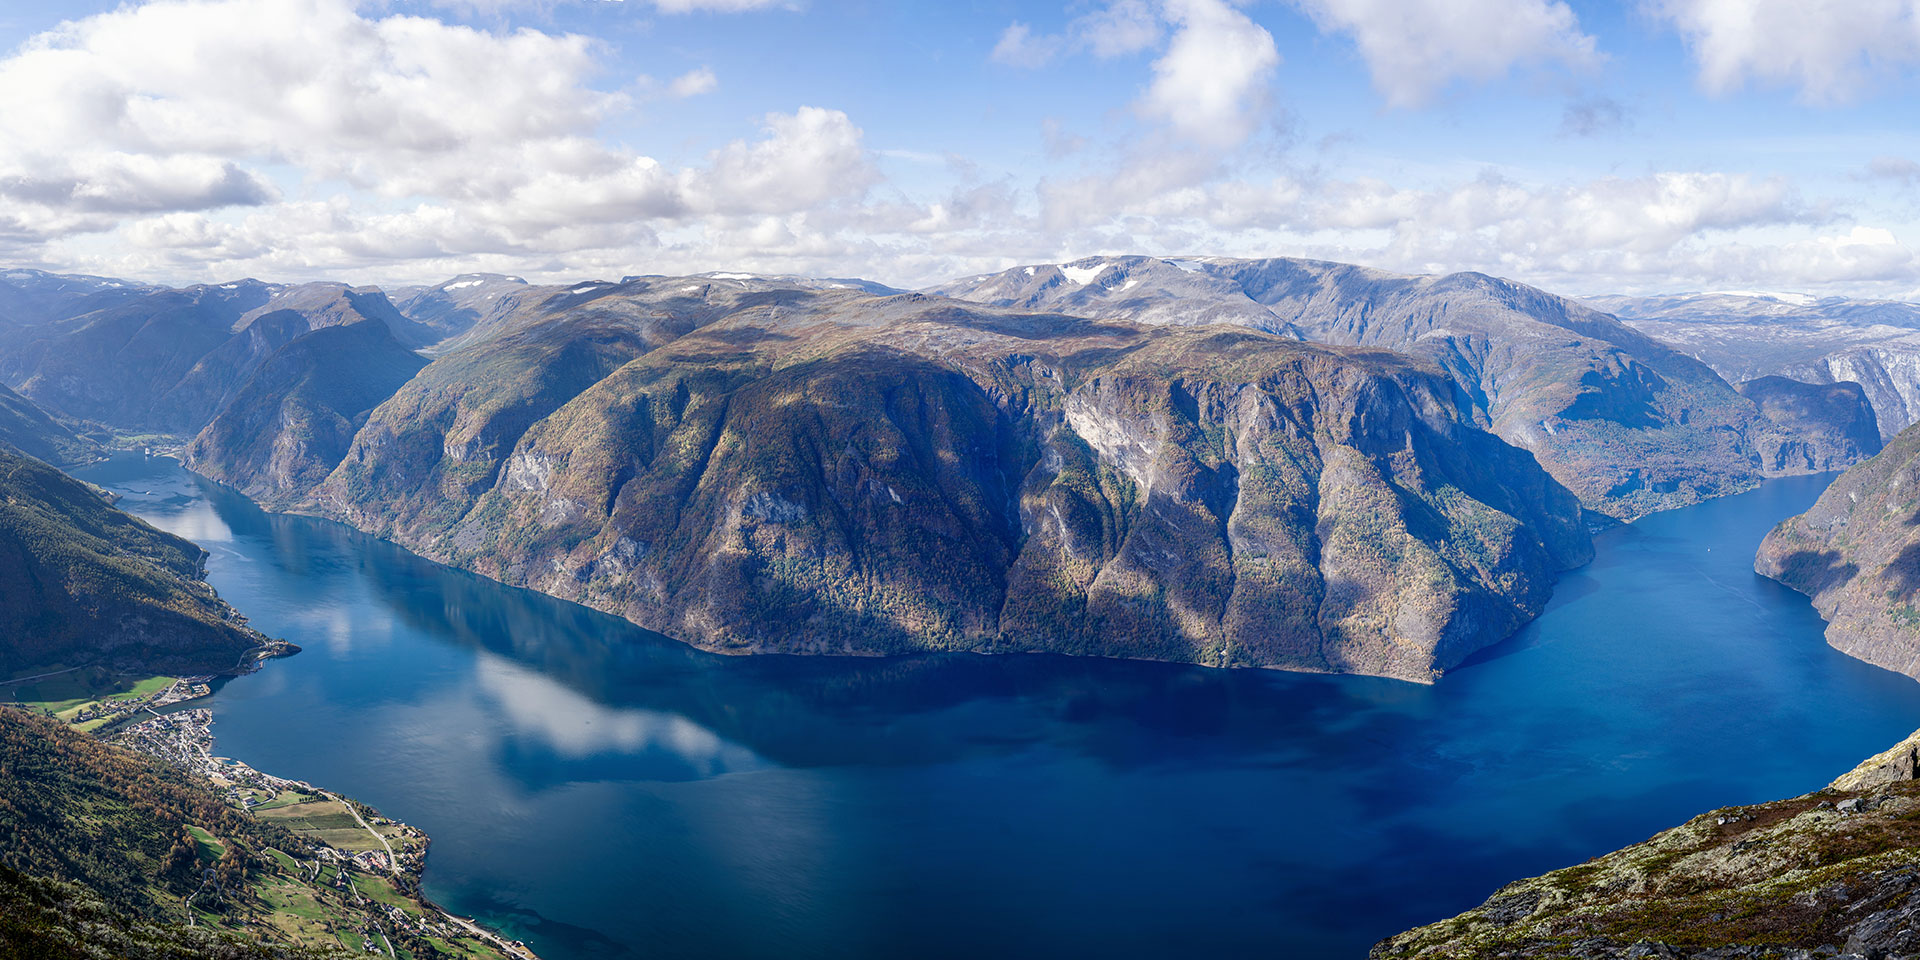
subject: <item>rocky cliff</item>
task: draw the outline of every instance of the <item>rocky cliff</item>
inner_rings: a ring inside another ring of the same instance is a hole
[[[1920,732],[1814,793],[1776,802],[1715,810],[1636,845],[1555,872],[1507,885],[1473,911],[1381,941],[1370,954],[1377,960],[1479,960],[1483,958],[1688,958],[1692,960],[1813,960],[1824,957],[1889,958],[1920,956],[1920,783],[1914,779]]]
[[[923,650],[1050,651],[1427,678],[1525,623],[1548,597],[1555,573],[1591,556],[1577,500],[1520,451],[1475,426],[1471,404],[1437,366],[1384,351],[1316,347],[1241,328],[1170,329],[965,306],[943,299],[688,278],[645,278],[550,302],[441,357],[371,415],[343,462],[302,508],[348,520],[431,557],[613,612],[710,649],[732,652],[894,653]]]
[[[1920,610],[1914,606],[1915,590],[1920,587],[1920,428],[1910,428],[1895,437],[1878,456],[1843,473],[1805,514],[1783,521],[1761,543],[1754,569],[1807,595],[1828,623],[1827,640],[1839,650],[1889,669],[1920,678]]]
[[[1480,274],[1404,276],[1347,264],[1279,258],[1258,260],[1095,257],[1066,264],[1023,267],[943,285],[935,291],[982,303],[1164,324],[1229,321],[1318,342],[1381,347],[1423,355],[1449,372],[1471,399],[1477,417],[1508,442],[1527,449],[1590,509],[1624,519],[1749,488],[1765,475],[1806,471],[1801,457],[1773,455],[1784,445],[1813,448],[1812,460],[1841,461],[1847,455],[1768,419],[1705,365],[1589,307],[1533,288]]]
[[[1740,383],[1736,389],[1769,419],[1785,428],[1783,433],[1764,437],[1758,445],[1763,467],[1773,474],[1837,471],[1870,458],[1882,449],[1881,437],[1863,386],[1854,382],[1810,383],[1777,376],[1766,376]]]

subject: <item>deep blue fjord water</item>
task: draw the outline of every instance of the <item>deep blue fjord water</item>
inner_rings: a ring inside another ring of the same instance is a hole
[[[1709,808],[1806,793],[1920,726],[1920,684],[1832,652],[1806,600],[1750,572],[1753,549],[1771,524],[1810,505],[1829,477],[1774,481],[1754,492],[1648,518],[1600,537],[1596,562],[1567,576],[1539,621],[1434,685],[1042,656],[839,659],[711,657],[608,616],[439,566],[333,523],[271,515],[166,459],[103,464],[84,475],[125,495],[123,506],[208,548],[211,582],[263,631],[304,645],[305,653],[224,685],[213,699],[219,752],[356,796],[431,833],[428,894],[524,937],[546,958],[1200,957],[1360,958],[1377,938],[1472,907],[1502,884],[1635,842]]]

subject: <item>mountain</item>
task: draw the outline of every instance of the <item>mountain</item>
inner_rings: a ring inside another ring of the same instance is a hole
[[[360,317],[300,334],[270,355],[184,450],[185,465],[271,506],[303,493],[322,481],[343,459],[357,430],[375,407],[393,395],[427,363],[395,338],[388,326],[371,318]]]
[[[62,275],[27,269],[15,269],[0,273],[0,329],[10,326],[31,325],[99,310],[147,295],[159,288],[137,282],[81,275]]]
[[[192,543],[157,530],[111,506],[101,494],[40,461],[0,447],[0,677],[91,663],[139,662],[143,667],[192,673],[224,673],[245,662],[269,643],[201,579],[203,551]]]
[[[1590,298],[1586,302],[1614,313],[1635,328],[1673,344],[1736,382],[1774,374],[1817,383],[1854,382],[1861,384],[1876,413],[1882,437],[1890,438],[1920,418],[1920,304],[1787,294],[1707,293],[1652,297],[1613,296]]]
[[[213,422],[282,351],[313,333],[335,327],[374,324],[385,334],[364,334],[382,343],[372,361],[383,369],[392,365],[388,339],[408,351],[438,337],[432,330],[401,315],[381,293],[328,282],[279,287],[251,280],[181,289],[154,288],[109,308],[44,322],[0,329],[0,380],[49,411],[133,433],[196,434]],[[309,346],[297,348],[275,367],[277,376],[288,376],[293,358],[329,359]],[[356,365],[360,360],[339,355],[330,360]],[[240,408],[228,419],[245,418],[250,412]]]
[[[419,327],[433,332],[435,344],[455,339],[476,326],[493,322],[518,308],[522,294],[532,289],[522,278],[491,274],[464,274],[432,287],[396,289],[391,294],[399,312]]]
[[[1435,365],[1385,351],[1308,345],[1239,327],[1167,328],[986,308],[933,297],[785,287],[775,280],[653,277],[556,293],[438,358],[369,417],[341,466],[297,508],[341,519],[437,559],[613,612],[710,649],[732,652],[897,653],[919,650],[1034,650],[1427,678],[1517,628],[1539,610],[1558,571],[1586,561],[1591,550],[1577,501],[1526,454],[1480,429],[1455,384]]]
[[[1870,458],[1881,450],[1882,443],[1874,412],[1861,385],[1853,382],[1809,383],[1778,376],[1764,376],[1738,383],[1736,390],[1756,406],[1765,417],[1787,429],[1785,435],[1764,439],[1759,445],[1763,467],[1773,473],[1836,471]]]
[[[81,434],[68,424],[55,419],[33,403],[7,387],[0,385],[0,449],[10,446],[15,450],[56,465],[71,466],[97,459],[102,452],[97,440]]]
[[[1592,308],[1527,286],[1473,272],[1443,276],[1404,276],[1353,265],[1308,260],[1199,258],[1172,260],[1137,257],[1093,257],[1065,264],[1028,266],[945,284],[930,291],[984,304],[1158,324],[1231,322],[1316,342],[1377,347],[1418,353],[1445,368],[1471,398],[1476,417],[1509,442],[1527,449],[1591,510],[1624,519],[1748,488],[1764,476],[1808,470],[1792,456],[1769,463],[1763,452],[1789,442],[1818,448],[1822,441],[1771,422],[1706,366]],[[1843,461],[1843,452],[1816,450],[1815,461]]]
[[[0,329],[0,380],[50,411],[130,430],[172,431],[195,428],[211,412],[162,400],[185,379],[200,361],[232,338],[243,317],[267,303],[274,293],[266,284],[246,283],[158,291],[103,309],[41,323]]]
[[[1713,810],[1639,844],[1549,874],[1508,884],[1473,911],[1383,940],[1370,953],[1375,960],[1453,960],[1457,958],[1671,958],[1677,960],[1844,957],[1893,958],[1920,955],[1920,815],[1920,782],[1915,782],[1920,733],[1867,761],[1822,790],[1793,799]]]
[[[1920,609],[1914,605],[1916,588],[1920,588],[1920,427],[1910,427],[1894,438],[1879,455],[1842,473],[1807,512],[1782,522],[1761,542],[1754,569],[1808,596],[1828,623],[1827,642],[1847,654],[1920,679]]]

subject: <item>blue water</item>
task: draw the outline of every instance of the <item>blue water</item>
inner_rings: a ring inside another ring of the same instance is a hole
[[[1600,537],[1595,563],[1568,575],[1538,622],[1434,685],[1038,656],[847,659],[713,657],[588,610],[435,565],[334,523],[264,514],[240,497],[163,461],[121,460],[86,475],[126,495],[123,506],[208,548],[211,582],[261,629],[304,645],[305,653],[224,685],[212,700],[220,752],[354,795],[432,834],[426,891],[445,906],[521,934],[548,960],[611,957],[1361,957],[1377,938],[1472,907],[1501,884],[1618,848],[1713,807],[1805,793],[1920,726],[1920,684],[1832,652],[1806,600],[1750,572],[1752,550],[1771,524],[1810,505],[1828,478],[1777,480],[1754,492],[1648,518]]]

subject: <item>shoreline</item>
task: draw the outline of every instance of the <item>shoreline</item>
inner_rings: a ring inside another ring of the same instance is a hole
[[[317,836],[294,831],[313,843],[320,854],[317,862],[410,880],[413,890],[420,891],[430,837],[420,829],[380,815],[376,809],[360,801],[310,783],[269,774],[241,760],[214,755],[213,712],[205,707],[161,713],[111,732],[110,742],[157,758],[207,780],[226,791],[227,802],[259,820],[267,820],[255,808],[271,808],[270,804],[256,802],[242,791],[269,790],[278,795],[290,793],[329,800],[342,805],[387,852],[345,850]],[[477,919],[458,917],[419,892],[411,898],[431,914],[430,921],[456,926],[514,960],[541,960],[529,945],[483,926]],[[420,839],[417,852],[409,845],[396,855],[388,837],[375,828],[375,824],[400,828],[406,836]],[[208,695],[209,691],[173,703],[182,703]]]

